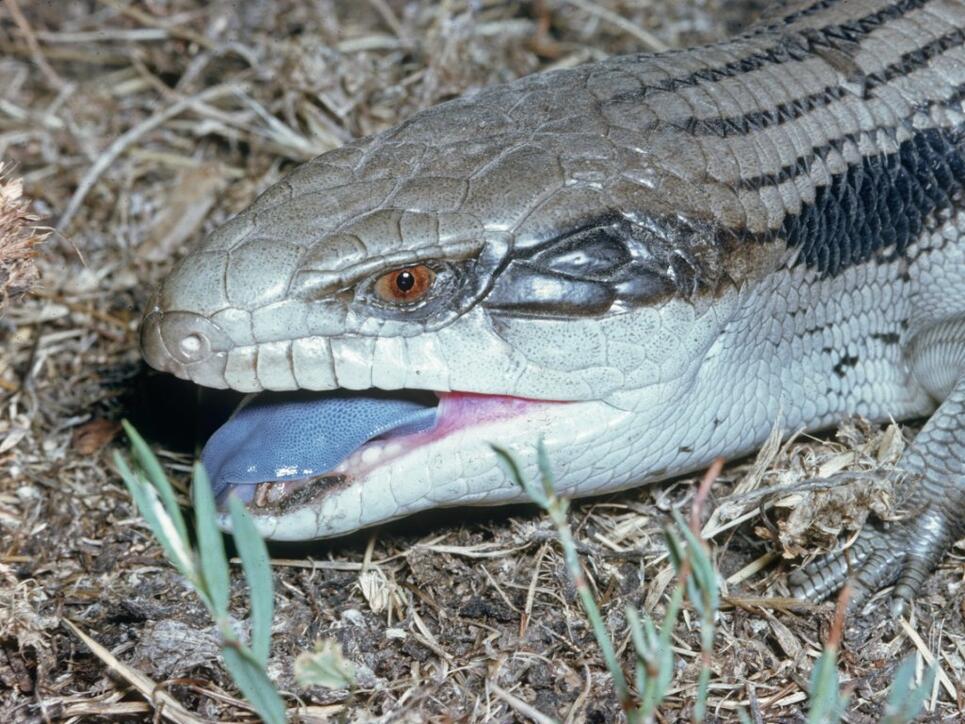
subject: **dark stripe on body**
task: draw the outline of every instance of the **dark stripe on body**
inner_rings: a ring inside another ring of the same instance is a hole
[[[927,5],[932,0],[902,0],[857,19],[818,28],[810,28],[797,31],[789,30],[778,38],[775,44],[752,52],[744,57],[715,66],[700,69],[681,77],[648,83],[638,90],[615,95],[608,101],[614,103],[636,101],[656,92],[673,92],[681,88],[697,86],[703,83],[714,83],[723,79],[735,77],[765,67],[803,60],[819,48],[836,48],[843,43],[853,43],[890,22]],[[638,61],[651,59],[651,54],[641,54],[635,57]],[[661,56],[672,60],[674,53],[670,52]]]
[[[929,129],[917,133],[901,144],[895,153],[865,157],[846,172],[834,176],[830,184],[818,188],[813,202],[804,205],[799,213],[785,219],[779,234],[790,247],[800,249],[797,263],[816,269],[825,276],[835,276],[850,266],[863,263],[882,253],[886,261],[902,256],[921,234],[928,216],[938,210],[949,207],[965,186],[965,151],[960,133]]]
[[[682,124],[685,130],[692,135],[712,135],[723,137],[746,135],[774,126],[793,121],[816,109],[829,106],[835,101],[854,93],[845,86],[836,85],[826,87],[820,91],[777,104],[773,107],[724,118],[690,118]],[[914,50],[904,53],[898,60],[879,71],[866,76],[862,85],[865,98],[874,89],[927,66],[932,59],[965,43],[965,29],[958,28]]]
[[[965,104],[965,84],[960,84],[956,89],[954,93],[947,99],[943,102],[943,106],[952,110],[956,110],[960,112],[964,110],[962,106]]]
[[[757,191],[770,186],[776,186],[801,176],[810,174],[815,162],[825,161],[832,152],[842,153],[847,143],[858,144],[862,135],[873,134],[883,131],[895,133],[897,129],[892,126],[878,126],[871,129],[867,129],[845,134],[837,138],[829,139],[826,144],[799,156],[793,161],[781,167],[780,171],[741,179],[738,184],[738,189]],[[955,91],[950,97],[933,101],[917,108],[915,112],[927,115],[935,108],[948,108],[954,110],[962,110],[958,107],[965,98],[965,83],[956,87]]]
[[[919,116],[943,108],[960,109],[965,87],[955,72],[947,85],[937,82],[929,91],[946,97],[921,99],[907,116],[876,128],[858,130],[824,142],[773,173],[734,181],[729,187],[738,192],[759,192],[811,174],[815,164],[881,133],[896,142],[899,129],[912,134],[891,153],[872,149],[821,184],[805,178],[814,195],[794,213],[787,212],[778,226],[763,234],[717,224],[696,212],[693,216],[651,217],[642,209],[613,209],[582,221],[575,230],[519,250],[498,272],[486,305],[502,314],[572,317],[607,313],[617,301],[629,306],[653,303],[668,296],[692,297],[744,279],[722,276],[722,255],[751,253],[750,260],[757,261],[753,244],[784,244],[799,251],[795,262],[829,278],[876,258],[881,264],[905,257],[940,212],[960,207],[965,186],[965,143],[962,129],[914,128]],[[636,101],[654,90],[671,93],[685,87],[702,85],[711,94],[717,82],[766,67],[793,79],[793,69],[777,66],[815,56],[833,60],[838,53],[853,59],[862,38],[886,24],[929,4],[929,0],[904,0],[851,21],[814,28],[779,27],[770,47],[761,47],[744,57],[617,95],[605,102]],[[928,32],[916,50],[887,52],[882,69],[865,74],[858,67],[846,68],[847,83],[729,118],[691,119],[672,124],[676,141],[694,143],[680,132],[726,137],[764,129],[793,121],[814,110],[853,96],[872,99],[874,90],[925,67],[938,56],[965,43],[965,29],[952,27],[938,38]],[[803,13],[834,4],[837,0],[827,0],[799,11]],[[714,184],[720,180],[705,177],[694,182]],[[851,113],[843,102],[836,112]],[[744,274],[740,258],[733,268]],[[756,267],[747,272],[748,278],[761,271]],[[673,54],[667,54],[668,66],[673,64]]]
[[[819,1],[807,7],[792,13],[780,19],[780,25],[789,25],[800,20],[831,8],[836,5],[840,4],[841,0],[819,0]]]

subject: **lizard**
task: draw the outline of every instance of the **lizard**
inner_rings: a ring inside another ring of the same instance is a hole
[[[896,611],[909,603],[948,548],[965,532],[965,4],[960,0],[796,0],[779,4],[745,32],[725,42],[683,50],[634,54],[534,74],[422,110],[395,127],[328,152],[294,169],[179,262],[150,301],[139,335],[148,364],[205,386],[253,393],[208,443],[202,456],[220,502],[231,492],[243,497],[263,535],[280,541],[334,537],[434,507],[508,504],[525,499],[490,447],[494,442],[518,454],[526,471],[535,471],[535,441],[542,437],[563,496],[605,494],[701,469],[718,456],[737,457],[757,450],[779,419],[789,428],[823,429],[855,414],[876,421],[928,418],[899,463],[910,484],[908,518],[885,528],[867,525],[851,547],[790,575],[793,594],[819,600],[852,578],[856,603],[891,583]]]

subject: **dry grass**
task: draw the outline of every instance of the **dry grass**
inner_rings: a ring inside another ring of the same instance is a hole
[[[34,261],[36,248],[46,235],[36,228],[37,217],[30,213],[28,200],[24,198],[21,179],[8,176],[0,162],[0,313],[10,300],[19,301],[36,283],[37,271]]]
[[[154,686],[199,718],[248,718],[217,662],[215,641],[201,609],[162,558],[107,461],[119,417],[129,416],[167,451],[165,460],[177,475],[190,457],[197,400],[192,390],[143,370],[135,346],[136,322],[153,285],[200,235],[238,211],[294,164],[451,96],[529,72],[657,45],[678,46],[720,38],[749,13],[747,6],[642,0],[510,2],[490,0],[343,0],[230,2],[93,0],[64,3],[3,0],[0,9],[0,158],[13,162],[36,213],[61,231],[44,246],[40,292],[8,309],[0,323],[0,714],[7,721],[148,717],[143,691]],[[317,716],[494,720],[525,718],[524,705],[566,721],[610,721],[616,717],[610,685],[570,585],[550,525],[528,509],[424,517],[344,541],[276,550],[277,617],[270,673]],[[831,607],[797,610],[781,598],[787,567],[773,551],[808,556],[855,528],[867,510],[888,511],[891,488],[869,484],[840,491],[794,487],[803,479],[893,461],[899,440],[891,432],[852,425],[837,440],[774,442],[755,461],[729,466],[708,501],[715,554],[726,581],[709,711],[725,721],[742,705],[759,721],[798,720],[805,700],[805,682],[831,618]],[[890,622],[882,599],[854,624],[840,651],[844,680],[853,688],[852,721],[873,721],[898,659],[915,650],[935,652],[945,677],[931,700],[935,719],[962,716],[965,673],[961,546],[928,582],[912,622]],[[574,527],[606,617],[625,650],[624,605],[659,612],[673,575],[659,538],[669,508],[686,504],[694,488],[682,481],[582,503],[574,508]],[[292,660],[320,637],[335,637],[358,667],[363,689],[350,701],[344,693],[296,689]],[[689,712],[700,649],[695,632],[682,627],[675,641],[683,663],[666,718],[675,721]],[[95,656],[81,634],[101,648]]]

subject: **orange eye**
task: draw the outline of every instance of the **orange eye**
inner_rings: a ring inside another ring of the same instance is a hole
[[[417,301],[425,296],[435,279],[435,273],[425,265],[416,265],[395,270],[385,274],[378,278],[375,285],[375,292],[383,301],[391,303],[409,303]]]

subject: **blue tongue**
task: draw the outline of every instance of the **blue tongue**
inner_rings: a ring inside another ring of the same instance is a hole
[[[236,410],[229,420],[214,433],[203,449],[201,459],[209,476],[216,497],[230,485],[254,485],[262,482],[310,478],[330,471],[369,440],[389,433],[408,434],[427,430],[435,424],[436,410],[434,403],[371,390],[355,393],[340,391],[315,393],[306,392],[261,394],[247,399]]]

